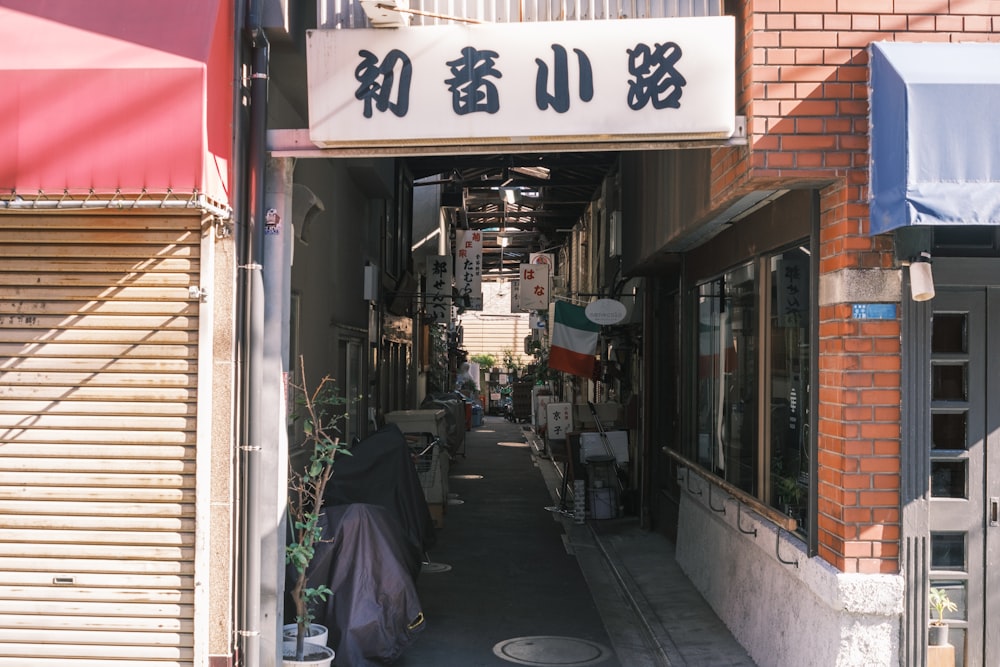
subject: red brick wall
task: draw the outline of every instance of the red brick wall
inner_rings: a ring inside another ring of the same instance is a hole
[[[748,147],[715,150],[712,162],[712,204],[717,208],[750,190],[780,187],[818,187],[821,193],[820,272],[893,266],[891,237],[868,237],[867,48],[872,41],[1000,41],[1000,0],[730,0],[726,10],[737,17],[738,112],[747,116]],[[814,417],[819,441],[819,555],[844,572],[898,573],[899,523],[901,357],[899,322],[852,320],[849,304],[833,304],[820,309],[819,414]]]

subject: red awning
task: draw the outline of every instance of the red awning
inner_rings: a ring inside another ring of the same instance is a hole
[[[231,146],[231,128],[233,48],[231,0],[172,0],[168,2],[141,2],[134,0],[0,0],[0,171],[0,190],[34,193],[141,191],[188,193],[197,190],[223,202],[227,200]]]

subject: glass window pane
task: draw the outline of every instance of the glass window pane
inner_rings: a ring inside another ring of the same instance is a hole
[[[947,400],[964,401],[968,399],[966,364],[933,364],[932,369],[932,400]]]
[[[932,497],[956,498],[967,498],[967,461],[963,460],[955,461],[931,461],[931,493]]]
[[[935,413],[931,414],[932,438],[932,448],[938,450],[967,450],[967,423],[968,413],[963,411],[959,413]]]
[[[965,533],[931,533],[931,568],[938,570],[951,570],[966,571],[966,537]]]
[[[946,354],[963,354],[967,352],[967,314],[939,314],[934,315],[933,319],[931,344],[933,353]]]
[[[967,582],[963,580],[946,580],[932,579],[929,587],[942,589],[946,592],[949,599],[956,604],[957,608],[955,611],[945,611],[944,620],[966,620],[968,616],[967,611],[968,596],[967,593]],[[932,608],[931,613],[935,619],[937,614]]]
[[[756,493],[756,414],[755,395],[757,342],[755,297],[756,287],[753,265],[747,264],[699,287],[698,294],[697,430],[699,462],[736,486],[751,493]]]
[[[701,285],[698,289],[698,321],[697,344],[698,349],[697,380],[698,395],[697,404],[697,462],[709,469],[714,469],[712,444],[717,417],[718,401],[711,399],[720,392],[719,341],[719,322],[721,281]]]
[[[796,247],[770,258],[771,284],[768,337],[770,348],[770,366],[767,380],[770,386],[770,435],[771,471],[770,505],[798,520],[802,530],[806,528],[809,476],[809,415],[808,411],[810,383],[809,292],[810,258],[803,248]]]
[[[948,643],[955,647],[955,667],[962,667],[966,666],[965,657],[967,650],[967,631],[961,622],[968,620],[968,582],[960,580],[948,580],[932,579],[929,587],[943,589],[947,594],[949,599],[956,604],[956,611],[944,611],[944,620],[950,621],[948,633]],[[930,618],[934,620],[939,619],[936,610],[930,609]]]

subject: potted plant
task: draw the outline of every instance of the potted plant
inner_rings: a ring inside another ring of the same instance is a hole
[[[798,482],[796,478],[778,474],[775,478],[775,490],[778,496],[778,501],[782,510],[786,515],[795,516],[803,495],[803,488]]]
[[[292,531],[291,538],[286,546],[286,561],[296,572],[295,583],[290,593],[295,609],[295,642],[286,642],[284,665],[328,666],[334,657],[333,651],[325,645],[307,641],[314,617],[313,605],[326,599],[332,593],[326,585],[308,586],[308,568],[315,554],[317,544],[322,540],[323,528],[321,521],[325,489],[334,471],[336,455],[351,453],[341,444],[336,423],[345,416],[336,412],[337,407],[346,402],[337,393],[331,377],[325,376],[314,390],[307,389],[304,365],[300,359],[302,386],[291,384],[290,389],[295,393],[296,410],[291,419],[301,425],[302,439],[296,450],[290,453],[288,516]]]
[[[928,639],[929,646],[942,646],[948,644],[948,625],[944,617],[945,612],[952,612],[957,611],[957,606],[955,602],[951,601],[944,589],[938,588],[930,588],[929,601],[932,608],[937,615],[937,619],[931,621],[929,628]]]

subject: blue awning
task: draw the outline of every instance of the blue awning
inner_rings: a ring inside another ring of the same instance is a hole
[[[1000,225],[1000,43],[919,43],[881,42],[870,45],[870,173],[871,235],[910,225]]]

